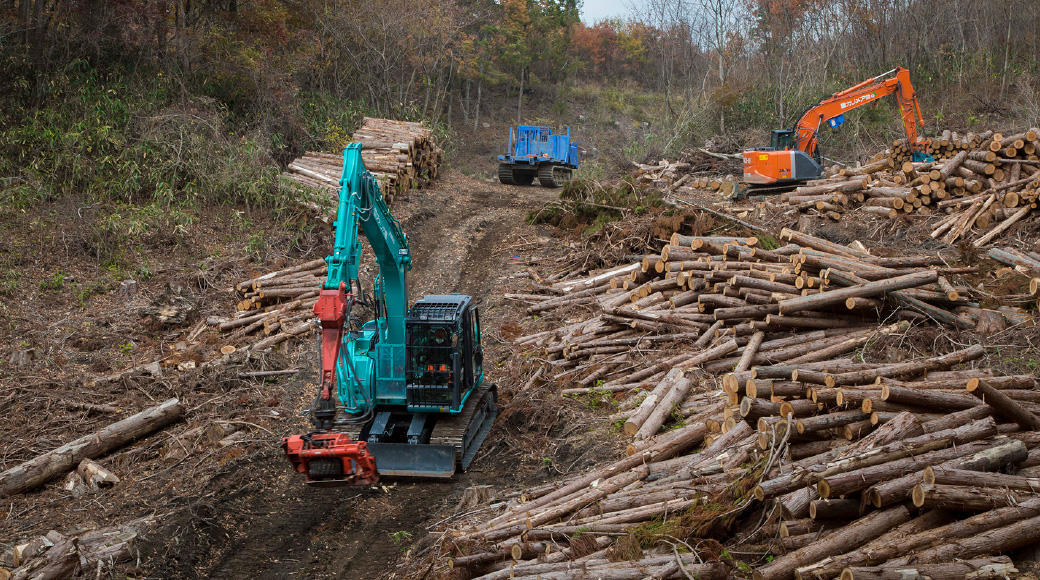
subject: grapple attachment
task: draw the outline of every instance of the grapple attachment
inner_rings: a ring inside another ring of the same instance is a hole
[[[305,474],[307,484],[325,487],[374,484],[380,481],[374,456],[368,450],[366,442],[353,440],[346,433],[318,432],[305,435],[294,435],[282,439],[282,446],[295,471]]]

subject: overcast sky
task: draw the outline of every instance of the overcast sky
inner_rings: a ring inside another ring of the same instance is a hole
[[[584,0],[581,12],[582,21],[586,24],[590,25],[596,22],[607,18],[618,17],[626,17],[629,13],[628,9],[624,6],[626,0]]]

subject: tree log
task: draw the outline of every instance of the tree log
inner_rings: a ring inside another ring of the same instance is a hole
[[[924,484],[935,484],[969,486],[978,486],[992,488],[1003,488],[1018,491],[1040,493],[1040,478],[1034,478],[998,473],[990,473],[968,470],[936,466],[925,468],[922,479]]]
[[[828,580],[840,574],[843,568],[850,566],[860,566],[875,563],[882,561],[872,555],[877,548],[898,544],[905,537],[923,532],[951,522],[954,518],[949,513],[936,510],[932,510],[898,526],[860,548],[842,555],[833,555],[813,564],[797,569],[796,574],[799,580]]]
[[[906,565],[885,565],[870,567],[852,567],[842,570],[840,580],[908,580],[912,578],[935,580],[964,580],[968,578],[976,580],[988,579],[997,580],[1016,577],[1018,571],[1006,555],[938,564]]]
[[[848,552],[880,536],[893,528],[911,520],[911,515],[904,506],[895,506],[884,510],[874,512],[831,534],[810,545],[775,559],[770,563],[757,569],[753,574],[754,580],[789,580],[795,577],[795,569],[816,562],[828,556]]]
[[[674,407],[683,401],[693,384],[692,379],[682,376],[681,371],[679,376],[674,380],[670,390],[665,394],[634,435],[636,440],[644,440],[656,434],[673,411]]]
[[[941,544],[913,555],[915,563],[949,562],[955,559],[966,559],[1001,552],[1006,552],[1035,543],[1040,542],[1040,516],[1026,517],[1027,510],[1022,509],[1026,503],[1032,503],[1040,500],[1030,500],[1019,505],[986,512],[975,517],[998,513],[1006,514],[1005,510],[1015,511],[1010,524],[1002,527],[990,529],[968,536],[961,536],[961,539],[948,538]],[[945,528],[959,524],[963,525],[970,520],[962,520]]]
[[[80,565],[80,558],[77,538],[69,538],[53,532],[48,536],[57,536],[53,546],[46,551],[42,558],[38,558],[13,571],[10,580],[63,580],[73,577]]]
[[[1040,430],[1040,418],[1022,407],[1019,403],[1003,394],[989,385],[982,379],[973,378],[968,381],[967,388],[968,392],[972,394],[994,409],[998,414],[1015,422],[1025,429],[1034,430]]]
[[[971,511],[980,512],[1018,504],[1024,498],[1021,494],[997,488],[975,487],[959,485],[927,484],[922,483],[915,486],[911,495],[913,503],[916,507],[928,509],[951,509],[957,511]]]
[[[170,399],[159,405],[112,424],[92,434],[80,438],[1,473],[0,478],[0,497],[21,493],[34,488],[74,468],[84,459],[92,459],[119,448],[136,439],[151,433],[179,419],[186,412],[176,399]]]
[[[781,301],[779,305],[782,314],[807,310],[842,304],[850,297],[867,297],[881,295],[891,291],[918,286],[937,282],[938,276],[937,271],[928,270],[856,285],[812,295]]]

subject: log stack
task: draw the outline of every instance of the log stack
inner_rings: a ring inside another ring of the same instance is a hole
[[[351,142],[359,142],[363,145],[362,158],[366,167],[377,179],[389,204],[397,193],[426,187],[432,180],[437,178],[443,152],[435,143],[430,129],[421,123],[364,117],[361,125],[351,138]],[[293,161],[284,175],[294,182],[329,192],[335,200],[340,189],[339,180],[342,174],[343,162],[343,153],[306,152],[304,156]]]
[[[293,300],[316,300],[320,286],[324,283],[327,272],[327,265],[324,259],[315,259],[302,264],[267,273],[260,276],[239,282],[235,286],[236,297],[240,298],[236,306],[238,311],[250,313]]]
[[[892,218],[911,214],[937,217],[931,236],[951,245],[962,239],[970,239],[976,247],[983,247],[1036,209],[1040,178],[1040,128],[1006,136],[993,132],[963,136],[948,131],[928,142],[936,162],[914,162],[909,159],[909,149],[903,141],[896,141],[891,148],[864,166],[847,168],[832,167],[822,179],[811,181],[781,196],[782,201],[802,211],[812,211],[836,220],[856,207],[860,212]]]
[[[749,572],[748,566],[733,567],[733,558],[751,563],[754,579],[765,580],[896,577],[905,569],[969,575],[983,569],[1015,574],[1014,566],[1001,554],[1040,540],[1040,384],[1033,375],[1000,375],[978,366],[986,351],[978,345],[907,361],[867,363],[848,354],[881,337],[904,332],[910,321],[971,328],[981,309],[970,303],[970,291],[949,281],[962,270],[942,267],[934,256],[883,258],[786,229],[780,236],[789,245],[768,251],[745,239],[674,236],[661,255],[585,278],[558,280],[526,295],[532,314],[569,313],[569,322],[515,340],[545,362],[539,376],[573,394],[613,395],[619,404],[613,418],[631,439],[624,457],[544,487],[526,490],[484,510],[449,534],[452,564],[479,578],[681,578],[693,573],[719,578]]]
[[[253,350],[265,350],[298,337],[308,335],[317,328],[313,308],[327,273],[326,260],[318,259],[272,272],[237,283],[234,290],[238,299],[235,314],[230,318],[212,318],[210,323],[228,336],[229,342],[241,340],[251,340]],[[236,348],[232,343],[224,347],[232,352]]]

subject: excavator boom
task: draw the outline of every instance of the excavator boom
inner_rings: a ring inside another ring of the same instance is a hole
[[[817,138],[820,127],[826,122],[833,129],[844,123],[845,113],[890,95],[894,95],[901,114],[908,144],[916,159],[927,155],[918,141],[917,127],[924,124],[917,98],[907,69],[898,67],[893,70],[864,81],[854,86],[826,97],[803,113],[792,130],[774,131],[771,147],[744,151],[745,174],[744,182],[752,186],[792,184],[819,177],[822,173],[822,159]]]

